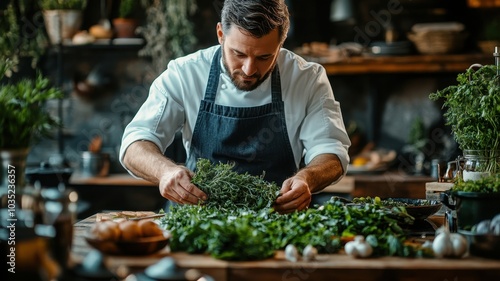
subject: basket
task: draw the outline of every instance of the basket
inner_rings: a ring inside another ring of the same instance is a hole
[[[413,32],[408,33],[408,37],[415,45],[418,51],[423,54],[446,54],[459,52],[463,49],[465,40],[467,36],[466,32],[461,32],[441,31],[435,30],[437,31]]]

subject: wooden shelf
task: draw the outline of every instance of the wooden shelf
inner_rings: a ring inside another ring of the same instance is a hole
[[[342,75],[365,74],[410,73],[456,73],[463,72],[471,65],[475,63],[483,64],[494,64],[493,55],[483,54],[452,54],[448,55],[422,55],[400,56],[355,56],[344,61],[332,63],[322,63],[325,68],[328,75]]]

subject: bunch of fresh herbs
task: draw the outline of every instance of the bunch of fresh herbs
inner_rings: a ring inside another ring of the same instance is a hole
[[[233,170],[235,164],[223,163],[212,163],[207,159],[198,159],[196,167],[196,172],[191,181],[208,195],[207,206],[216,206],[225,209],[250,209],[259,210],[263,208],[270,208],[279,194],[280,187],[275,184],[265,181],[263,177],[251,175],[247,173],[240,174]]]
[[[462,150],[476,150],[481,152],[488,162],[483,165],[478,171],[494,173],[500,171],[498,160],[500,151],[500,78],[497,67],[493,65],[485,65],[476,70],[471,67],[464,73],[458,74],[457,79],[459,85],[452,85],[430,94],[430,100],[444,100],[443,106],[446,110],[444,114],[447,125],[450,125],[455,139]]]
[[[343,241],[351,239],[356,235],[363,235],[367,237],[367,241],[373,246],[375,255],[382,256],[386,255],[411,257],[418,256],[427,256],[425,249],[418,249],[404,244],[405,234],[399,225],[412,218],[401,208],[388,209],[375,204],[367,204],[363,207],[355,206],[347,206],[338,199],[334,198],[322,205],[300,212],[296,212],[284,215],[274,212],[272,208],[264,208],[260,210],[240,209],[227,209],[214,206],[205,206],[181,205],[173,207],[159,223],[171,232],[172,236],[170,244],[172,251],[185,251],[191,253],[208,253],[216,258],[228,260],[255,260],[268,258],[272,256],[276,250],[284,249],[288,244],[293,244],[300,250],[309,245],[316,247],[320,253],[336,253],[341,249]]]
[[[446,109],[444,116],[448,125],[450,125],[454,136],[461,149],[478,150],[489,150],[491,151],[500,150],[500,78],[497,74],[497,67],[493,65],[484,65],[477,70],[470,68],[464,73],[458,74],[457,79],[458,85],[452,85],[430,94],[430,100],[444,99],[443,107]]]
[[[483,176],[476,180],[471,180],[465,181],[459,178],[454,184],[452,188],[453,191],[474,192],[485,192],[489,193],[500,192],[500,175],[494,175]]]

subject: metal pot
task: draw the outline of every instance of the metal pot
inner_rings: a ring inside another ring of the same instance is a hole
[[[52,167],[49,163],[42,162],[38,168],[26,168],[26,177],[28,181],[33,186],[35,182],[39,182],[42,188],[49,187],[57,187],[61,183],[68,185],[71,176],[74,171],[70,168],[60,168]]]
[[[81,172],[83,176],[93,177],[98,176],[103,177],[108,176],[110,167],[110,155],[106,153],[95,152],[87,151],[83,151],[81,158]]]
[[[456,230],[469,230],[476,224],[485,219],[490,219],[500,212],[500,192],[493,193],[477,192],[473,192],[453,191],[449,190],[441,194],[441,202],[456,213]],[[448,221],[448,223],[453,223],[452,221]],[[451,227],[455,227],[452,224]]]

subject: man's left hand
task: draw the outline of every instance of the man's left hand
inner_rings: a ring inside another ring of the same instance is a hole
[[[275,201],[274,209],[278,212],[282,214],[290,213],[295,211],[299,211],[307,209],[311,201],[311,192],[308,185],[306,181],[300,177],[294,176],[284,181],[280,192],[280,196]]]

